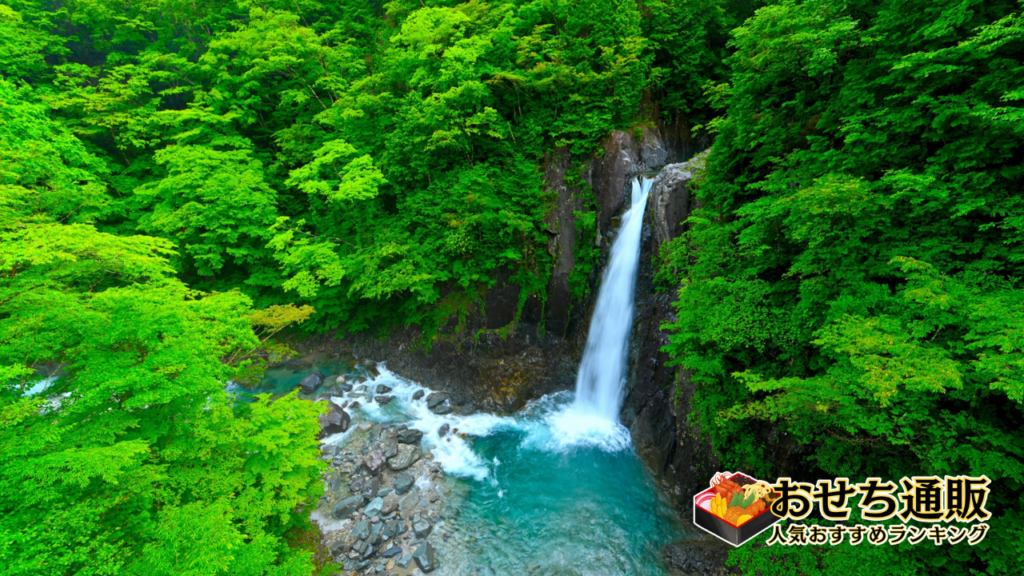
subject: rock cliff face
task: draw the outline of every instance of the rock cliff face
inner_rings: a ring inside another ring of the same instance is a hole
[[[665,166],[653,182],[646,216],[640,268],[638,276],[633,330],[631,339],[629,385],[621,416],[623,421],[631,430],[637,452],[661,482],[661,487],[681,512],[687,510],[692,495],[704,487],[718,464],[706,442],[700,439],[700,430],[687,418],[694,390],[687,372],[667,365],[668,355],[660,349],[668,343],[668,335],[660,326],[675,319],[672,303],[676,295],[670,291],[656,292],[654,284],[654,260],[666,242],[680,235],[683,230],[683,222],[690,214],[690,185],[697,171],[703,169],[705,155],[701,154],[687,162]]]

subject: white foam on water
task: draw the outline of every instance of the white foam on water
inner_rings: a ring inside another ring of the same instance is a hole
[[[611,452],[628,449],[632,443],[628,429],[585,405],[574,403],[572,392],[561,392],[530,402],[522,412],[507,417],[482,412],[464,416],[453,414],[436,415],[427,408],[426,398],[434,391],[389,371],[383,362],[376,366],[380,375],[366,382],[368,390],[382,384],[391,388],[392,401],[384,405],[359,398],[360,407],[352,412],[353,422],[348,432],[326,438],[325,443],[339,443],[357,427],[357,421],[404,422],[411,428],[423,432],[423,446],[433,455],[433,461],[442,466],[446,473],[498,485],[497,470],[501,463],[497,458],[486,460],[475,452],[472,445],[472,438],[489,436],[500,431],[522,432],[521,448],[532,450],[564,452],[580,448],[595,448]],[[438,432],[445,423],[450,428],[443,438]],[[421,389],[425,393],[414,401],[413,396]],[[336,403],[342,398],[332,398]]]
[[[341,529],[347,524],[351,522],[349,519],[335,519],[329,512],[318,509],[311,512],[310,519],[318,524],[321,530],[325,532],[333,532]]]
[[[631,446],[631,439],[628,429],[617,422],[606,418],[603,414],[597,413],[585,405],[571,404],[559,411],[546,417],[545,422],[550,432],[550,436],[546,441],[546,447],[550,450],[563,452],[577,447],[593,447],[609,452],[615,452],[627,449]]]

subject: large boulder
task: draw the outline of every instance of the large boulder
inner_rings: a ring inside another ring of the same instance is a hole
[[[640,145],[640,154],[643,167],[647,170],[652,170],[665,165],[670,153],[666,144],[665,140],[657,129],[646,126],[643,129],[643,136]]]
[[[382,469],[386,461],[383,451],[379,450],[374,450],[365,457],[363,463],[364,468],[372,475],[377,475]]]
[[[399,512],[403,518],[408,518],[420,504],[421,498],[420,489],[414,486],[406,495],[399,499]]]
[[[433,526],[427,519],[421,517],[421,518],[414,522],[412,527],[416,538],[424,539],[431,533]]]
[[[384,498],[376,497],[368,503],[364,510],[364,514],[368,517],[378,516],[384,504]]]
[[[426,401],[428,408],[432,409],[448,400],[449,397],[447,393],[441,392],[434,392],[427,396]]]
[[[707,152],[698,155],[686,162],[665,166],[652,183],[648,209],[649,219],[652,225],[653,237],[653,256],[658,257],[664,243],[681,235],[683,231],[683,223],[688,217],[691,211],[690,186],[699,173],[705,169]]]
[[[398,442],[405,444],[418,444],[421,440],[423,436],[423,432],[415,429],[406,429],[398,432]]]
[[[342,519],[347,517],[359,508],[363,504],[364,500],[361,495],[356,495],[341,501],[332,509],[332,515],[337,519]]]
[[[308,394],[311,394],[324,383],[324,374],[318,370],[317,370],[307,376],[300,381],[298,386],[300,387],[302,391]]]
[[[439,392],[428,395],[426,401],[427,401],[428,409],[435,414],[441,415],[449,413],[452,411],[452,407],[448,393]]]
[[[372,477],[365,481],[360,488],[360,493],[365,501],[368,501],[376,496],[380,489],[380,480],[376,477]]]
[[[436,556],[436,552],[433,546],[428,542],[424,542],[413,554],[413,558],[422,572],[428,573],[436,569],[438,565]]]
[[[379,512],[383,517],[397,510],[399,501],[395,494],[388,494],[383,498],[383,502]]]
[[[320,434],[320,438],[333,434],[341,433],[347,431],[351,422],[351,416],[333,402],[329,402],[329,411],[319,417],[319,422],[321,430]]]
[[[400,471],[406,469],[420,459],[422,455],[422,451],[418,445],[399,444],[398,449],[398,453],[387,460],[388,467],[394,471]]]
[[[370,536],[370,532],[371,528],[369,522],[364,518],[354,527],[351,534],[353,538],[357,538],[360,540],[366,540]]]
[[[403,495],[411,489],[415,483],[415,478],[410,474],[399,474],[394,480],[394,489],[396,494]]]

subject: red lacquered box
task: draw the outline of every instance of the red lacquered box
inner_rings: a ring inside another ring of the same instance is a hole
[[[715,515],[710,512],[710,503],[716,493],[713,486],[694,496],[694,524],[715,536],[733,545],[738,546],[769,528],[780,519],[770,511],[769,506],[740,526],[736,526]],[[729,473],[720,474],[734,482],[740,479],[746,479],[752,481],[759,481],[751,476],[739,473]]]

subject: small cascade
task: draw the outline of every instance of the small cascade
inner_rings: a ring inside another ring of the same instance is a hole
[[[626,373],[629,337],[632,327],[635,286],[640,254],[640,246],[644,212],[653,179],[633,180],[630,209],[623,215],[622,223],[612,245],[610,259],[603,276],[591,322],[586,346],[576,381],[575,402],[577,411],[586,412],[612,422],[617,422]]]

